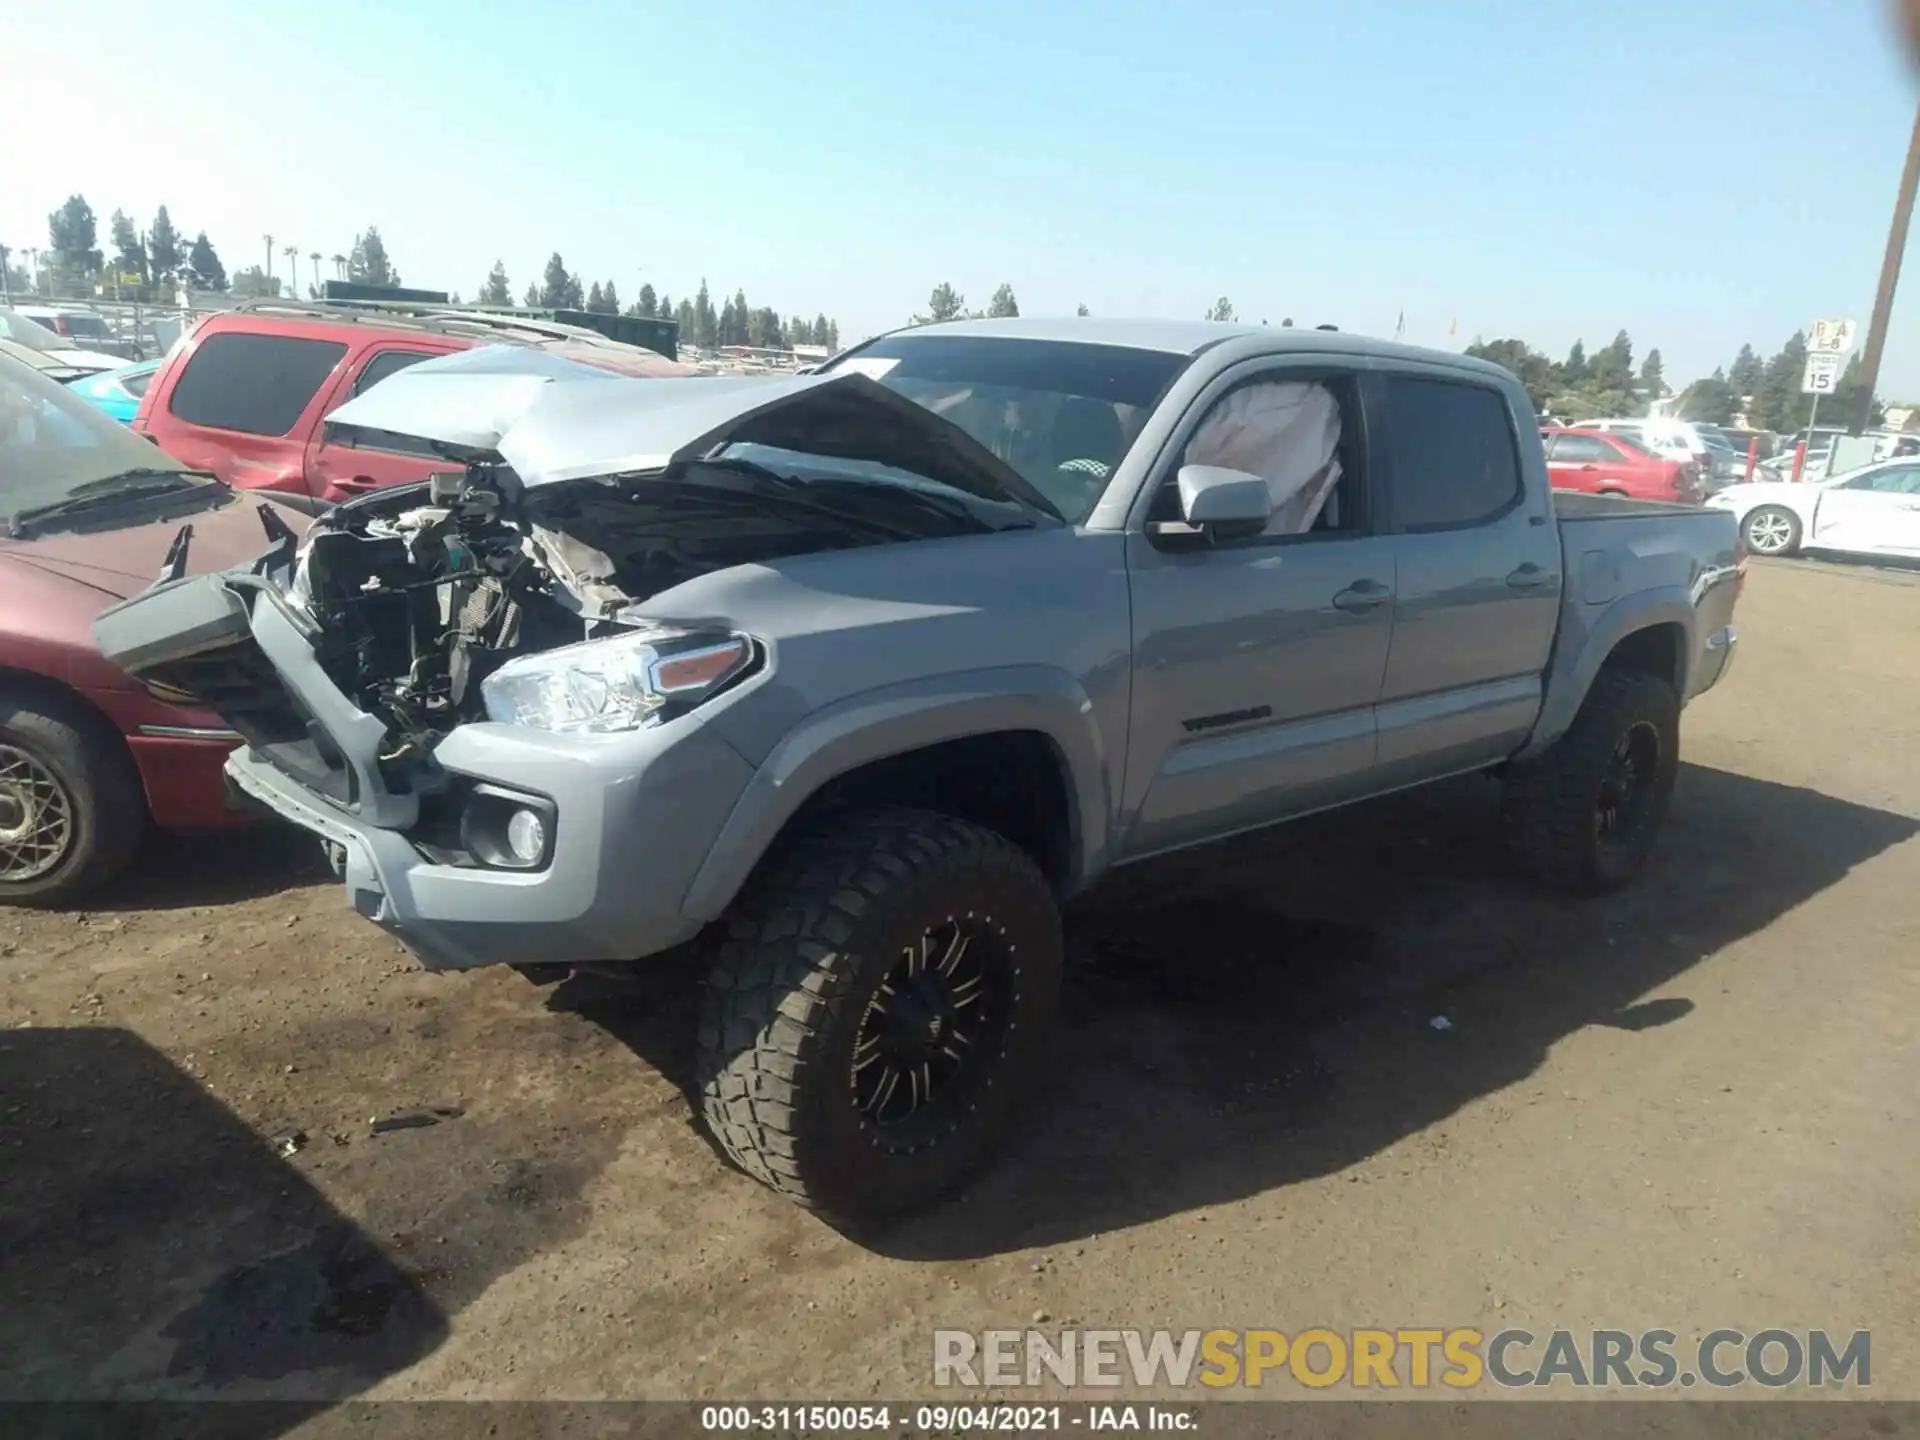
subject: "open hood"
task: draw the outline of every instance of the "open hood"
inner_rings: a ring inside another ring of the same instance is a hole
[[[651,379],[625,379],[539,352],[508,347],[484,347],[408,367],[332,413],[331,424],[425,438],[453,454],[492,453],[507,463],[526,489],[595,477],[657,474],[733,443],[752,443],[816,455],[896,466],[983,498],[1015,502],[1050,516],[1056,513],[1046,499],[1014,470],[953,424],[857,372],[799,376]]]

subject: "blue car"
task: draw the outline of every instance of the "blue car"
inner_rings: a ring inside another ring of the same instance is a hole
[[[105,371],[71,382],[68,388],[121,423],[131,425],[147,387],[163,361],[151,360]]]

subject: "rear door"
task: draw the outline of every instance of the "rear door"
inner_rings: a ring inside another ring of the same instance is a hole
[[[296,494],[309,494],[304,471],[305,439],[349,347],[340,341],[219,328],[196,338],[167,376],[164,389],[147,409],[146,430],[163,449],[190,466],[209,471],[236,488],[276,490]]]
[[[402,435],[373,436],[365,432],[336,432],[323,420],[315,426],[305,466],[315,496],[335,503],[370,490],[422,480],[432,471],[450,469],[450,462],[435,456],[425,441]],[[447,351],[411,340],[376,343],[358,356],[339,379],[324,405],[327,414],[396,372]]]
[[[1802,543],[1815,547],[1861,553],[1920,554],[1920,463],[1894,463],[1880,466],[1828,488],[1818,496],[1811,531]]]
[[[1359,375],[1335,363],[1303,360],[1254,361],[1223,374],[1192,406],[1150,481],[1126,540],[1134,627],[1132,710],[1123,809],[1135,816],[1122,842],[1128,858],[1192,843],[1364,793],[1375,752],[1374,713],[1393,623],[1394,541],[1379,529],[1369,467],[1370,440]],[[1142,520],[1178,519],[1176,476],[1182,463],[1255,463],[1239,456],[1204,454],[1194,446],[1198,431],[1209,445],[1224,427],[1206,425],[1237,391],[1254,386],[1324,386],[1337,404],[1339,484],[1312,529],[1180,548],[1146,533]]]
[[[1375,456],[1385,478],[1397,576],[1396,619],[1378,709],[1380,784],[1409,783],[1502,760],[1523,742],[1536,718],[1557,618],[1563,573],[1549,489],[1527,479],[1518,428],[1524,422],[1499,384],[1437,367],[1432,370],[1396,370],[1376,376],[1378,395]]]
[[[1568,434],[1562,433],[1545,438],[1549,477],[1554,488],[1593,493],[1610,484],[1625,489],[1625,483],[1618,473],[1622,459],[1611,443],[1597,435]]]

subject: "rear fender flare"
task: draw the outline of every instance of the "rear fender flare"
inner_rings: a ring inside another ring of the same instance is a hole
[[[1080,888],[1107,866],[1112,801],[1105,750],[1086,692],[1067,673],[1037,665],[973,671],[889,686],[850,697],[814,713],[776,744],[743,792],[691,884],[681,907],[688,917],[705,922],[719,918],[793,815],[827,783],[874,761],[951,740],[999,732],[1036,732],[1046,737],[1064,773],[1070,825],[1068,889]]]
[[[1671,677],[1682,700],[1686,698],[1695,642],[1696,613],[1687,595],[1682,591],[1664,588],[1625,595],[1596,612],[1570,607],[1563,615],[1555,657],[1549,669],[1541,712],[1527,745],[1513,758],[1527,760],[1547,749],[1567,731],[1584,702],[1596,676],[1617,647],[1632,634],[1662,624],[1678,624],[1683,636],[1678,673]]]

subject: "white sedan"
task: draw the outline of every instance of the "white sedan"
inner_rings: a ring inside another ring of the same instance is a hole
[[[1704,501],[1705,505],[1734,511],[1748,550],[1761,555],[1789,555],[1803,550],[1872,555],[1920,557],[1920,460],[1910,458],[1863,467],[1822,481],[1731,484]]]

